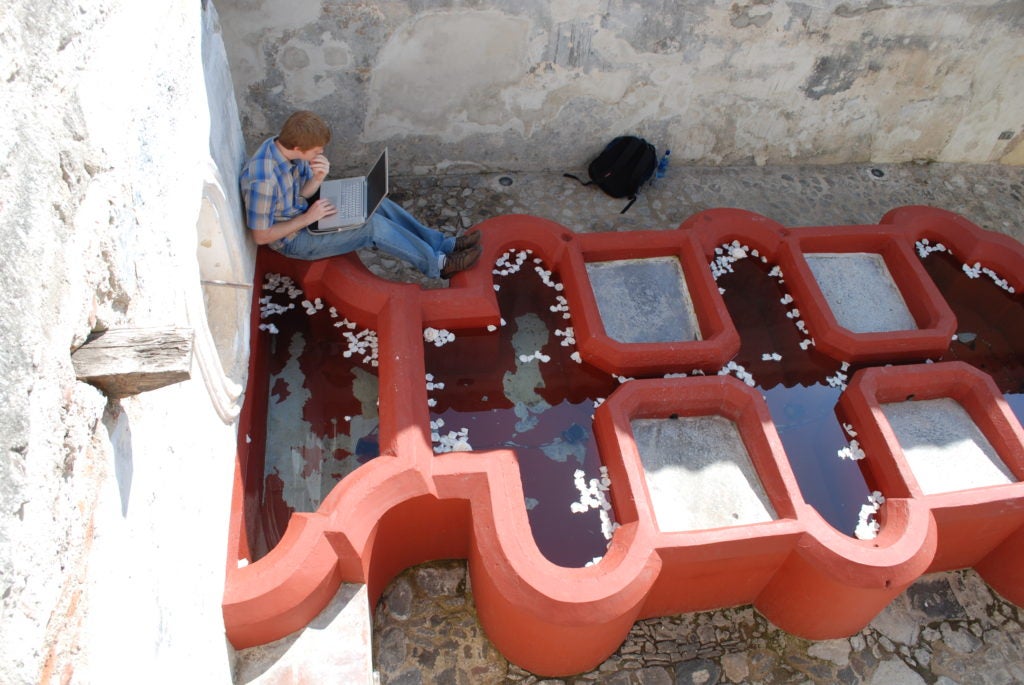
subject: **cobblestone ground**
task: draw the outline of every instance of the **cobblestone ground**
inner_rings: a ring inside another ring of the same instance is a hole
[[[400,574],[384,592],[374,620],[374,662],[382,685],[519,683],[643,685],[741,683],[1005,684],[1024,683],[1024,633],[1021,610],[998,597],[970,570],[930,575],[916,582],[864,630],[847,639],[811,643],[774,628],[750,606],[640,621],[619,650],[594,671],[563,679],[543,679],[507,663],[487,639],[478,623],[463,561],[442,561],[420,566]],[[1024,169],[990,166],[937,165],[743,168],[671,168],[669,177],[656,182],[624,216],[617,213],[625,203],[579,185],[559,173],[455,176],[440,179],[398,178],[393,196],[428,224],[454,234],[501,213],[528,213],[556,221],[577,232],[671,229],[696,212],[715,207],[734,207],[755,211],[788,226],[877,223],[888,210],[902,205],[925,204],[960,213],[981,227],[1024,239]],[[372,271],[387,278],[444,287],[386,256],[368,250],[360,256]]]
[[[626,202],[607,197],[593,187],[584,187],[558,173],[454,175],[440,178],[410,177],[394,179],[392,197],[427,224],[455,234],[494,216],[521,212],[553,220],[576,232],[589,232],[673,229],[691,215],[710,208],[729,207],[753,211],[788,226],[873,224],[894,207],[919,204],[934,206],[959,213],[981,227],[1024,239],[1024,168],[927,164],[890,166],[822,166],[694,168],[671,168],[667,177],[646,188],[627,214],[618,214]],[[380,276],[405,281],[421,281],[428,287],[443,287],[441,280],[427,281],[397,260],[366,250],[361,256],[368,267]]]
[[[374,663],[383,685],[484,685],[488,683],[650,685],[713,685],[725,683],[912,685],[922,683],[987,685],[1024,683],[1024,633],[1021,610],[997,597],[973,570],[928,575],[915,583],[866,628],[850,638],[816,642],[800,639],[772,626],[750,606],[638,621],[619,650],[593,671],[561,679],[543,679],[508,663],[489,642],[478,624],[464,561],[443,561],[418,566],[399,575],[383,594],[374,619]]]

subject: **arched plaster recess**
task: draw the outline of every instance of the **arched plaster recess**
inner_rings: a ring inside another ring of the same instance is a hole
[[[674,158],[725,161],[727,157],[716,150],[722,145],[750,151],[748,157],[784,140],[788,151],[796,145],[788,110],[780,102],[799,86],[803,73],[810,70],[814,61],[812,52],[800,44],[779,41],[776,30],[790,20],[789,10],[784,6],[765,16],[765,21],[738,32],[730,22],[732,13],[711,8],[692,21],[694,34],[682,51],[643,51],[622,34],[604,28],[597,31],[590,42],[597,59],[627,75],[629,86],[615,103],[620,128],[644,132],[648,122],[663,120],[683,123],[669,127],[667,136],[658,139],[659,144],[672,149]],[[740,72],[745,90],[737,91],[735,82],[721,78],[724,70]],[[761,24],[773,20],[762,30]]]
[[[434,134],[447,141],[458,140],[474,133],[504,131],[518,126],[511,118],[501,95],[502,89],[517,82],[527,72],[529,19],[491,11],[455,11],[421,15],[397,29],[379,54],[370,83],[369,102],[364,131],[364,140],[377,141],[408,135]]]
[[[1006,88],[1005,83],[1024,83],[1024,49],[1019,34],[1011,37],[986,43],[986,53],[971,77],[963,114],[948,143],[938,157],[938,161],[955,161],[971,159],[981,162],[997,162],[1011,150],[1009,140],[1001,136],[1008,132],[1015,136],[1024,124],[1020,113],[1024,110],[1024,88]]]
[[[186,304],[189,320],[195,332],[195,353],[205,384],[218,415],[227,423],[233,421],[240,411],[247,370],[254,266],[254,249],[247,239],[240,213],[228,200],[222,177],[211,159],[207,167],[199,213],[196,221],[197,239],[197,256],[201,289],[189,289],[190,294]]]
[[[646,51],[617,31],[606,27],[603,14],[599,11],[589,16],[579,15],[556,24],[544,60],[531,69],[530,75],[507,93],[508,107],[532,125],[558,125],[557,118],[562,110],[584,102],[583,109],[600,112],[603,108],[612,113],[619,132],[638,132],[651,136],[650,122],[676,118],[687,106],[687,99],[683,94],[689,90],[693,75],[689,66],[680,62],[677,55]],[[658,76],[674,81],[670,87],[662,88]]]
[[[234,0],[222,13],[230,19],[217,27],[224,35],[224,42],[232,46],[231,69],[237,82],[244,85],[259,81],[266,77],[264,52],[267,44],[277,41],[285,31],[302,29],[319,21],[322,11],[322,0],[292,0],[286,3],[269,0]]]
[[[285,32],[300,31],[305,27],[316,24],[320,20],[323,10],[323,0],[291,0],[284,2],[273,0],[232,0],[231,2],[217,3],[221,14],[227,19],[221,26],[224,42],[231,47],[231,59],[230,70],[235,84],[239,84],[239,95],[243,103],[248,99],[246,93],[252,89],[254,84],[264,84],[268,77],[268,52],[277,53],[277,46]],[[281,122],[268,118],[262,106],[243,107],[246,116],[257,130],[275,130]]]
[[[846,35],[855,28],[848,23],[836,25],[833,13],[784,4],[736,4],[707,9],[706,18],[695,25],[694,34],[684,41],[684,59],[676,64],[659,59],[651,73],[651,96],[661,101],[660,117],[675,110],[684,124],[670,129],[673,158],[723,163],[754,161],[759,164],[786,159],[843,159],[842,143],[836,141],[835,130],[845,131],[849,139],[866,140],[878,126],[866,99],[853,90],[818,98],[808,96],[803,92],[823,61],[832,65],[836,60],[828,56],[847,42]],[[860,56],[854,55],[852,68],[842,70],[843,77],[859,72]],[[825,75],[826,85],[831,85],[830,75]],[[857,35],[848,39],[856,44]]]
[[[533,137],[535,129],[565,127],[559,118],[564,110],[576,111],[577,115],[621,108],[621,104],[644,79],[638,77],[636,65],[621,65],[609,63],[596,47],[595,42],[608,31],[601,27],[600,12],[586,13],[582,7],[577,15],[554,23],[549,32],[535,30],[531,46],[530,67],[517,82],[502,90],[502,97],[506,108],[520,123],[521,134],[525,137]],[[640,121],[646,117],[633,108],[628,113]]]
[[[352,63],[351,49],[346,43],[332,39],[329,32],[324,32],[318,45],[299,38],[295,38],[283,44],[280,48],[277,59],[278,64],[284,76],[283,87],[286,101],[292,103],[296,109],[305,107],[315,109],[315,103],[336,93],[336,81],[332,78],[332,74],[349,69]]]
[[[921,122],[930,118],[930,103],[916,102],[900,108],[893,121],[902,122],[888,127],[880,127],[871,138],[870,160],[881,163],[898,163],[912,161],[916,155],[916,151],[923,149],[922,137],[931,137],[939,147],[948,136],[948,132],[939,126],[929,127],[927,132],[922,130]]]

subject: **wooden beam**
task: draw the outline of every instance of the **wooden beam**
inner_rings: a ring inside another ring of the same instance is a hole
[[[161,328],[134,328],[112,329],[95,333],[71,355],[77,378],[97,387],[110,397],[125,397],[190,379],[194,334],[191,328]]]

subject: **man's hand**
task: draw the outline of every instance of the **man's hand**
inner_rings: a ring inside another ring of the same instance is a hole
[[[326,217],[335,214],[337,211],[336,207],[329,201],[325,199],[319,199],[311,205],[307,211],[303,215],[306,220],[306,226]]]
[[[324,180],[329,173],[330,165],[329,160],[324,155],[320,154],[310,162],[311,169],[313,174],[313,178],[318,184]]]
[[[303,213],[285,221],[274,223],[270,228],[261,230],[253,230],[252,234],[256,243],[260,245],[265,245],[292,235],[325,217],[335,214],[337,210],[333,204],[324,198],[315,202]]]

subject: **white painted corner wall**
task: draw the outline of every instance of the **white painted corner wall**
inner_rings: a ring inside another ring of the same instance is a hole
[[[27,0],[10,0],[0,12],[1,141],[6,165],[0,177],[0,221],[6,238],[0,246],[0,273],[8,295],[2,302],[0,457],[0,683],[231,683],[235,654],[225,639],[221,607],[239,409],[248,365],[248,332],[255,250],[244,231],[237,180],[245,151],[219,20],[212,3],[182,0],[157,5],[118,0],[40,6]],[[191,327],[197,336],[191,380],[121,400],[109,400],[96,389],[76,380],[69,356],[95,329],[167,325]]]

